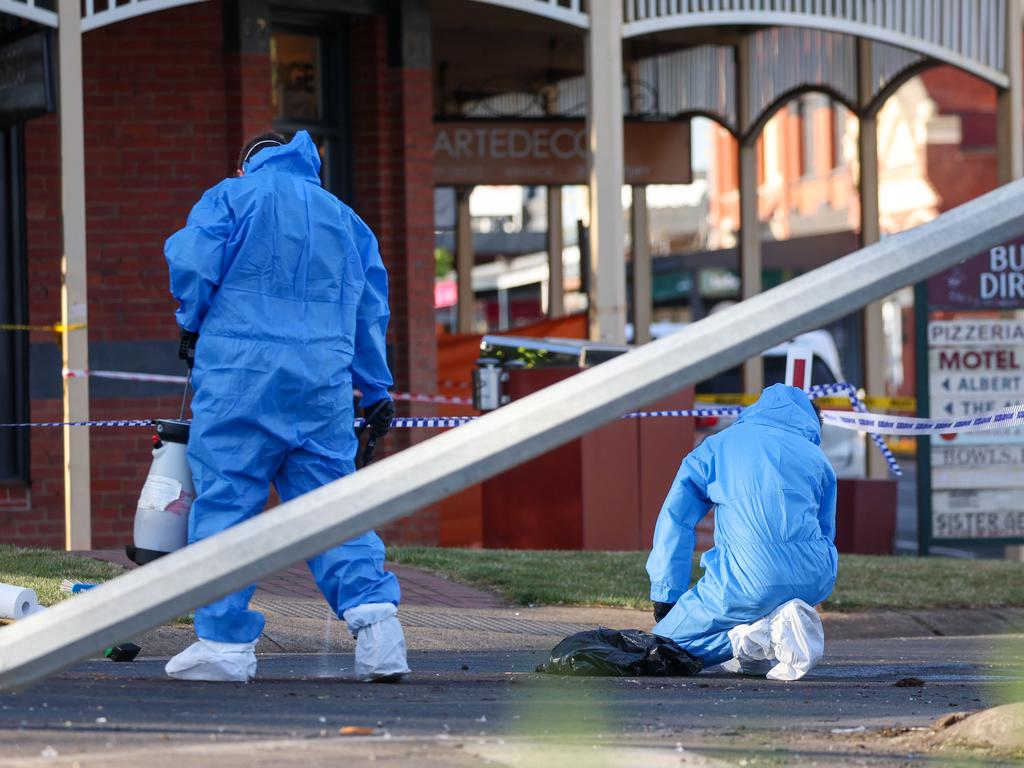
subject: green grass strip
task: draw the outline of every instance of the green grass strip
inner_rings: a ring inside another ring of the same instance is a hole
[[[647,552],[602,552],[448,549],[425,547],[391,547],[387,557],[393,562],[422,568],[496,592],[518,604],[600,605],[647,609],[649,585],[644,567]],[[836,588],[824,608],[839,611],[875,609],[907,609],[1024,606],[1024,563],[992,560],[841,555]],[[695,557],[694,579],[701,574]]]

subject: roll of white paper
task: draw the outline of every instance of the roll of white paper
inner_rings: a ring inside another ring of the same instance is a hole
[[[37,595],[33,590],[13,585],[0,583],[0,617],[12,619],[22,619],[42,609],[38,604]]]

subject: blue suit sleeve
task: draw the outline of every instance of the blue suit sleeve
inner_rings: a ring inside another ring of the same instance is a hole
[[[651,583],[651,599],[656,602],[676,602],[689,587],[692,571],[692,561],[696,540],[695,527],[713,506],[707,494],[713,463],[713,452],[706,440],[684,459],[662,508],[656,524],[652,549],[647,562],[647,569]]]
[[[376,239],[363,223],[359,221],[354,233],[365,278],[365,283],[357,310],[354,354],[352,366],[353,385],[362,392],[361,407],[367,407],[388,397],[388,389],[393,383],[386,356],[386,333],[390,315],[388,300],[388,280],[386,270],[381,259]]]
[[[186,226],[167,239],[163,250],[169,267],[171,292],[180,305],[175,315],[179,325],[185,330],[199,332],[212,300],[223,278],[227,263],[227,245],[233,230],[233,218],[223,183],[208,190],[190,212]]]
[[[836,533],[837,480],[833,469],[829,466],[823,483],[821,504],[818,515],[818,521],[823,536],[834,542]]]

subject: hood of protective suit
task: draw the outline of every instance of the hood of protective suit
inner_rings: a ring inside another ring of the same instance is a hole
[[[764,389],[759,399],[752,405],[744,409],[735,423],[757,424],[774,427],[796,433],[805,437],[816,445],[820,445],[820,422],[807,394],[802,389],[782,384],[774,384]]]
[[[243,168],[244,174],[252,174],[264,168],[308,178],[318,179],[321,163],[319,151],[306,130],[299,130],[288,144],[270,147],[261,150],[250,160],[245,163]]]

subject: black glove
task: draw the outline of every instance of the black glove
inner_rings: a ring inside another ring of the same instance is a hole
[[[669,612],[674,607],[675,603],[659,602],[653,602],[653,614],[656,622],[660,622]]]
[[[199,333],[182,329],[180,335],[180,341],[178,353],[179,358],[185,361],[190,370],[194,364],[196,343],[199,337]]]
[[[395,414],[395,408],[393,402],[390,398],[385,398],[370,406],[363,408],[363,416],[367,425],[370,429],[372,437],[377,438],[381,437],[387,434]]]
[[[394,404],[390,398],[386,398],[363,409],[363,413],[365,424],[357,433],[357,439],[361,436],[362,432],[369,427],[370,433],[362,453],[360,466],[364,467],[372,461],[377,439],[387,434],[395,413]]]

